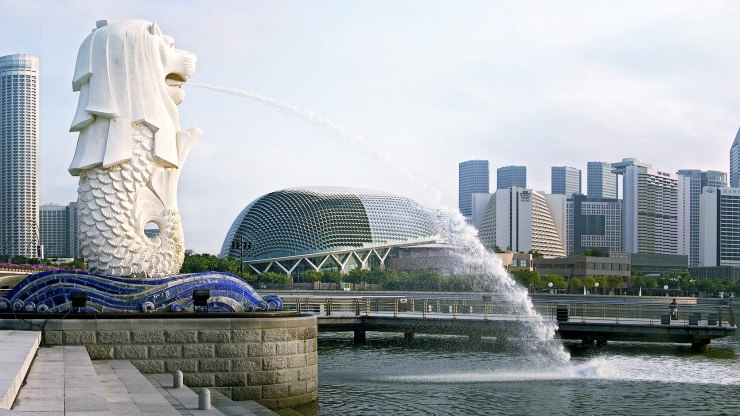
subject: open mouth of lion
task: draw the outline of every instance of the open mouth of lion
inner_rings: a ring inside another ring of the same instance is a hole
[[[180,87],[183,83],[187,82],[188,78],[188,77],[178,73],[170,73],[165,77],[165,81],[168,86]]]

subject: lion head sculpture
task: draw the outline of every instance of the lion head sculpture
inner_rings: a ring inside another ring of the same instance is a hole
[[[175,135],[180,131],[177,105],[183,101],[185,94],[181,87],[195,71],[196,57],[192,53],[175,49],[173,38],[163,35],[157,24],[142,20],[98,21],[96,27],[79,48],[73,82],[73,90],[80,92],[77,110],[70,131],[79,132],[75,155],[69,170],[71,174],[77,176],[83,170],[100,166],[106,168],[132,159],[132,134],[135,124],[144,123],[154,134],[154,159],[164,167],[180,167]]]

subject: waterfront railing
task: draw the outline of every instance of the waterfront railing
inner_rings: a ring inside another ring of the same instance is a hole
[[[519,304],[495,299],[462,299],[458,300],[447,298],[349,297],[298,297],[282,296],[286,309],[328,316],[334,315],[416,317],[445,317],[455,319],[466,317],[481,319],[502,319],[517,320],[540,319],[586,323],[635,324],[653,324],[658,325],[675,324],[719,326],[736,326],[733,310],[728,305],[706,304],[679,304],[672,308],[668,303],[580,302],[547,302],[537,301]]]

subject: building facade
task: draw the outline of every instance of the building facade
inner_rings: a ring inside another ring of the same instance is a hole
[[[682,198],[684,202],[681,206],[683,213],[683,218],[679,217],[679,242],[688,242],[688,247],[684,247],[680,254],[687,254],[689,257],[689,266],[692,267],[698,266],[700,262],[700,198],[702,191],[705,187],[711,187],[720,188],[728,186],[727,173],[716,171],[686,170],[679,170],[678,175],[683,176],[685,181],[688,182],[689,196]]]
[[[66,206],[62,206],[51,204],[41,206],[39,211],[40,225],[40,239],[45,258],[79,258],[79,246],[77,234],[77,202],[73,202]]]
[[[613,172],[612,164],[607,162],[588,162],[587,167],[587,195],[591,198],[618,199],[618,175]]]
[[[580,194],[582,187],[582,173],[580,169],[564,166],[559,167],[551,167],[551,193],[569,196],[577,193]]]
[[[569,221],[572,225],[568,226],[567,247],[567,254],[576,253],[582,253],[588,249],[599,249],[606,252],[620,252],[622,240],[621,236],[622,228],[621,222],[622,218],[622,206],[619,199],[593,198],[580,194],[575,194],[569,202]]]
[[[505,166],[497,169],[497,189],[506,189],[515,186],[521,188],[527,188],[526,166]]]
[[[740,129],[739,129],[734,140],[730,150],[730,182],[729,186],[735,188],[740,188]]]
[[[679,196],[679,179],[683,183],[683,179],[674,174],[653,169],[651,165],[642,162],[637,159],[626,159],[612,165],[616,171],[623,175],[623,190],[622,251],[633,253],[679,254],[678,232]]]
[[[305,270],[318,270],[332,268],[344,273],[355,268],[369,269],[375,264],[382,268],[393,248],[434,243],[441,239],[442,230],[436,213],[405,197],[367,190],[331,186],[290,188],[269,193],[258,198],[248,205],[237,217],[228,231],[220,253],[221,257],[241,258],[254,273],[273,271],[296,275]]]
[[[564,229],[565,223],[559,219],[565,217],[565,196],[548,200],[545,196],[531,190],[517,187],[512,187],[508,189],[498,189],[490,200],[478,235],[483,245],[490,247],[497,246],[503,250],[526,253],[532,250],[549,257],[565,257],[565,236],[559,232],[558,228]],[[556,219],[553,218],[552,211],[562,211],[562,215],[556,215],[560,228],[556,224]],[[559,203],[563,207],[555,207]],[[552,210],[548,204],[553,204]]]
[[[478,193],[489,193],[490,189],[489,178],[490,178],[489,169],[489,162],[486,160],[472,160],[459,163],[459,210],[470,223],[473,214],[472,209],[472,195]]]
[[[706,187],[701,195],[700,204],[700,266],[706,267],[721,266],[740,266],[740,188],[726,187]]]
[[[35,257],[39,243],[39,186],[38,177],[39,157],[38,153],[39,141],[39,58],[31,55],[17,54],[0,57],[0,254]]]

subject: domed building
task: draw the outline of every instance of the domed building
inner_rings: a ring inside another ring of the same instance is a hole
[[[236,218],[226,236],[220,255],[243,259],[255,272],[270,271],[293,273],[311,268],[315,270],[330,267],[345,271],[355,267],[367,268],[371,264],[383,264],[394,247],[424,244],[437,241],[440,233],[434,212],[405,197],[373,191],[340,187],[299,187],[272,192],[258,198],[247,206]]]

